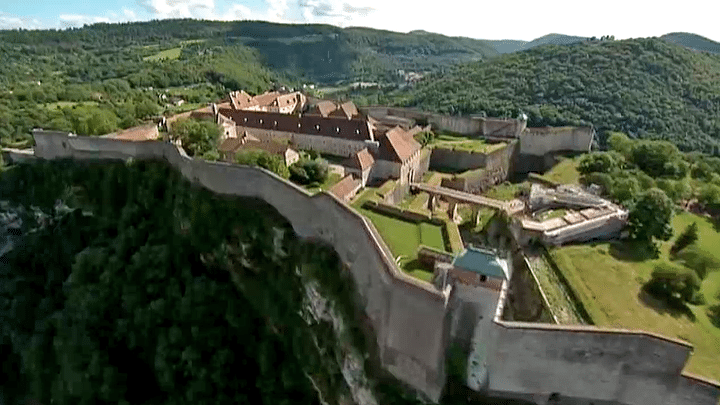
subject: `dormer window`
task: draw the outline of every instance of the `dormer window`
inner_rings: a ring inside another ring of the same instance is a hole
[[[244,122],[247,122],[248,120],[248,119],[246,116],[244,119]]]
[[[340,127],[336,127],[336,132],[339,133],[340,133]]]
[[[317,123],[315,127],[318,132],[320,131],[320,125],[318,124]]]
[[[358,129],[360,128],[356,129],[355,133],[358,135],[360,134],[360,129]]]
[[[274,126],[277,127],[278,126],[278,122],[276,121],[274,121]]]
[[[298,128],[301,128],[301,123],[298,123]]]
[[[259,123],[262,124],[263,124],[264,120],[263,122],[263,119],[259,119]]]

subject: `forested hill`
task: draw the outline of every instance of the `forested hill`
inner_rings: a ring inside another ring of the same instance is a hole
[[[184,19],[116,24],[98,24],[68,31],[36,31],[8,32],[0,33],[0,41],[19,42],[27,44],[41,43],[65,46],[76,41],[100,42],[115,47],[142,45],[158,46],[162,49],[173,49],[180,40],[197,40],[212,41],[224,45],[242,44],[258,50],[271,68],[305,76],[308,80],[327,83],[339,80],[363,79],[367,81],[391,79],[397,70],[431,71],[460,62],[474,61],[497,55],[495,48],[487,41],[458,37],[450,37],[423,31],[415,31],[407,34],[366,28],[341,28],[328,25],[312,24],[282,24],[259,21],[236,21],[232,22],[204,21]]]
[[[404,98],[403,104],[453,114],[486,114],[490,116],[517,116],[521,111],[529,115],[529,126],[556,125],[594,125],[601,134],[606,130],[619,130],[638,137],[668,139],[684,149],[717,153],[720,143],[720,56],[695,52],[655,38],[614,41],[590,41],[567,46],[543,46],[523,52],[503,55],[488,62],[463,64],[444,74],[426,78]]]

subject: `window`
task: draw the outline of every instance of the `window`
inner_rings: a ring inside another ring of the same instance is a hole
[[[336,132],[339,133],[340,133],[340,127],[336,127]]]
[[[315,124],[317,125],[315,126],[317,131],[319,132],[320,130],[320,125],[319,124]]]
[[[485,275],[481,275],[480,280],[482,282],[486,282],[487,280],[487,276]]]
[[[278,126],[278,122],[276,121],[274,121],[274,126],[277,127]]]
[[[359,135],[360,133],[360,129],[358,129],[360,128],[356,129],[355,133]]]
[[[248,121],[248,118],[246,117],[244,117],[243,121],[246,122]]]
[[[259,119],[259,123],[262,124],[263,124],[264,120],[263,122],[263,119]]]

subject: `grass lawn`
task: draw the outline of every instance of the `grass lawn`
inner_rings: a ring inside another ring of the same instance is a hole
[[[417,250],[421,244],[444,251],[446,245],[442,227],[428,223],[413,223],[382,214],[363,208],[362,204],[375,195],[376,189],[371,188],[366,190],[353,201],[351,205],[373,223],[383,239],[390,249],[395,259],[401,256],[400,264],[403,270],[415,277],[430,282],[432,278],[432,273],[421,266],[417,259]]]
[[[181,52],[182,47],[173,48],[166,50],[162,51],[156,54],[143,58],[143,60],[148,61],[157,61],[165,59],[170,60],[179,59]]]
[[[517,197],[520,192],[522,188],[526,186],[526,183],[510,183],[506,182],[493,187],[483,194],[486,197],[498,200],[505,201],[509,201]]]
[[[543,175],[547,180],[562,184],[575,184],[579,183],[580,174],[577,170],[580,157],[571,158],[567,157],[561,159],[554,167]]]
[[[662,260],[669,260],[669,249],[677,235],[692,221],[698,222],[701,246],[720,256],[720,235],[715,229],[711,221],[703,217],[683,212],[673,219],[674,238],[662,244],[660,259],[648,260],[642,257],[628,243],[601,243],[593,245],[567,246],[554,250],[554,255],[561,270],[597,325],[653,331],[671,337],[676,337],[692,343],[695,349],[686,369],[691,372],[720,381],[720,327],[713,325],[708,315],[709,308],[720,304],[717,296],[720,291],[720,270],[712,271],[703,282],[702,288],[707,304],[700,306],[690,306],[691,315],[671,309],[644,293],[641,286],[649,279],[654,266]]]

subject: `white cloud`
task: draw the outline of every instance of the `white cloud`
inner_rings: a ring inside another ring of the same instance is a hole
[[[209,19],[217,19],[215,12],[215,4],[214,0],[140,0],[139,4],[150,12],[156,18],[162,19],[165,18],[186,18]]]
[[[134,21],[138,20],[136,12],[131,9],[124,7],[122,10],[122,12],[127,21]]]
[[[0,29],[16,29],[20,28],[27,29],[34,29],[41,28],[42,24],[36,19],[21,17],[0,11]]]
[[[78,14],[62,14],[58,17],[61,26],[66,27],[79,27],[83,26],[87,24],[102,23],[100,22],[107,23],[111,22],[111,19],[107,17],[86,15]]]

